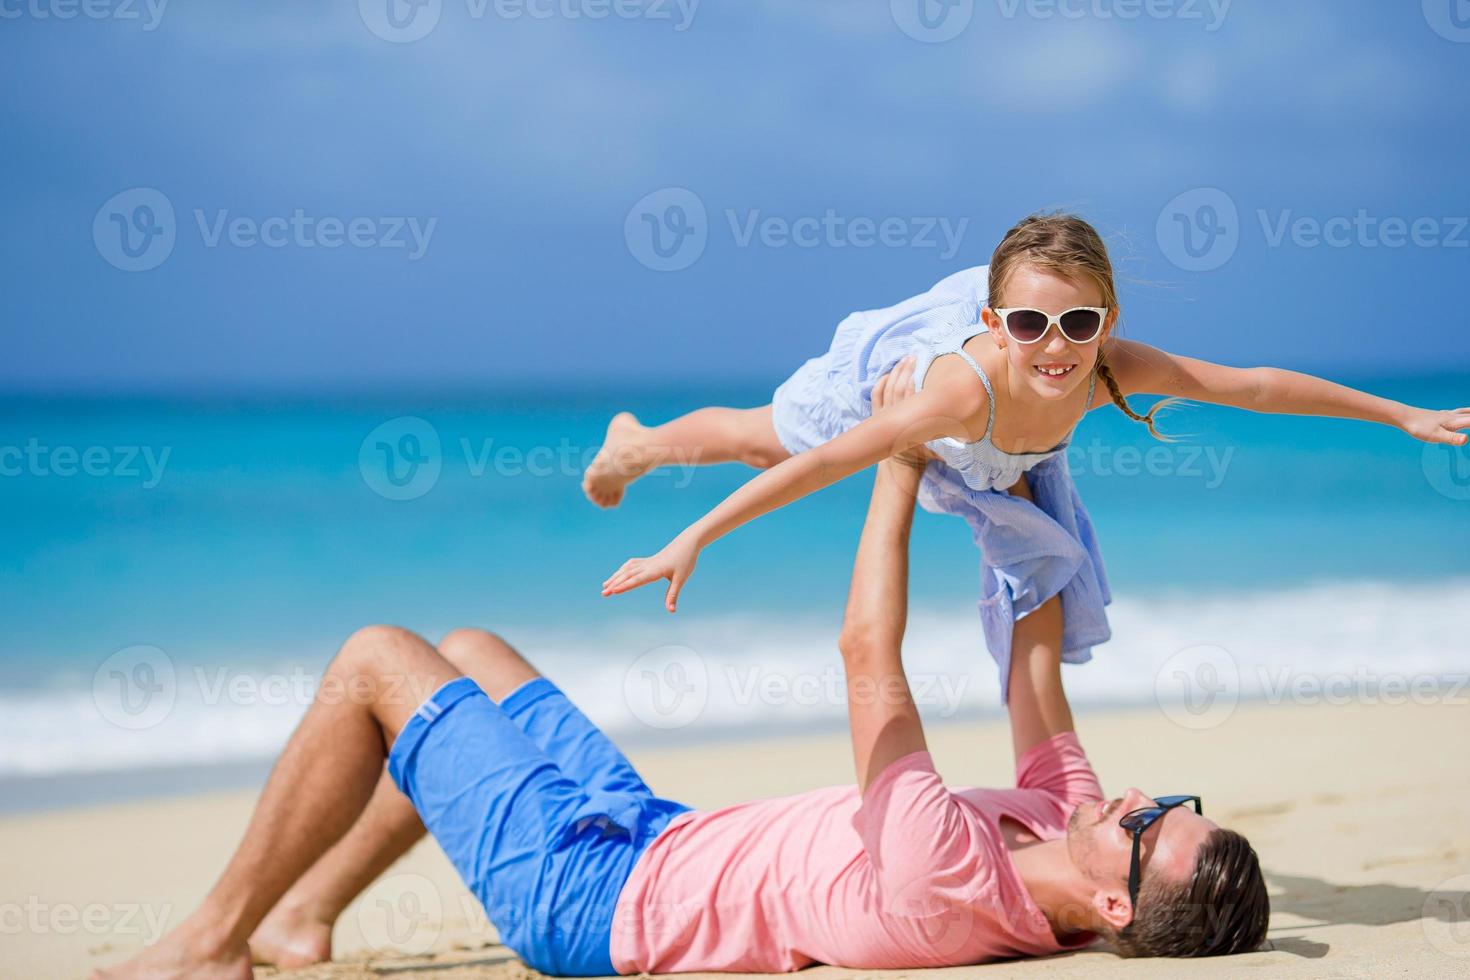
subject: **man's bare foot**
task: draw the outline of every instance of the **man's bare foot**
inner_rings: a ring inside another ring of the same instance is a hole
[[[162,940],[126,962],[107,969],[93,971],[91,980],[252,980],[253,974],[249,950],[244,943],[234,946],[210,940],[200,928],[188,920]]]
[[[296,969],[328,961],[331,957],[331,941],[333,924],[304,911],[284,909],[278,905],[256,929],[249,942],[252,961],[258,965],[270,965],[285,969]]]
[[[612,419],[608,426],[603,446],[585,473],[582,485],[584,492],[590,501],[602,508],[616,507],[622,501],[627,485],[648,472],[656,463],[656,455],[643,445],[642,437],[648,430],[630,412],[621,412]]]

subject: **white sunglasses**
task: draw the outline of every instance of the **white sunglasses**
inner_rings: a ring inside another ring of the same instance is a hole
[[[1055,317],[1037,309],[1025,308],[995,309],[995,313],[1000,317],[1006,333],[1014,342],[1027,345],[1039,342],[1046,336],[1050,326],[1055,323],[1063,336],[1073,344],[1086,344],[1096,339],[1100,334],[1108,312],[1108,308],[1076,307],[1067,310]]]

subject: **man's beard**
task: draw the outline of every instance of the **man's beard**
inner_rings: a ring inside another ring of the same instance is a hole
[[[1085,811],[1091,808],[1091,803],[1078,804],[1069,817],[1066,832],[1067,850],[1073,864],[1081,869],[1088,865],[1087,859],[1094,849],[1087,835],[1097,822],[1089,819]]]
[[[1105,801],[1101,814],[1092,815],[1096,801],[1079,804],[1068,818],[1066,837],[1068,854],[1074,866],[1089,878],[1096,878],[1098,846],[1094,838],[1097,831],[1110,818],[1114,818],[1122,803],[1121,799]]]

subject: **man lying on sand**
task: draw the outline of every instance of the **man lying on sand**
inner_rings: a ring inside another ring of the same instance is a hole
[[[1044,956],[1106,938],[1125,956],[1203,956],[1254,950],[1264,938],[1270,909],[1257,856],[1244,838],[1202,817],[1198,797],[1150,797],[1136,789],[1106,801],[1074,731],[1054,642],[1061,605],[1053,600],[1016,624],[1008,697],[1017,773],[1015,789],[946,788],[934,768],[899,658],[907,611],[908,539],[923,461],[898,457],[881,462],[857,556],[840,646],[846,670],[857,783],[700,812],[654,795],[617,748],[519,654],[489,632],[456,630],[437,648],[403,629],[371,626],[350,638],[330,666],[322,688],[356,695],[318,698],[281,754],[237,852],[201,907],[165,939],[105,977],[250,978],[252,958],[294,967],[329,958],[331,925],[350,901],[427,830],[437,839],[510,948],[543,973],[566,976],[699,971],[789,972],[817,962],[869,970],[974,964],[994,958]],[[436,690],[421,706],[404,694]]]

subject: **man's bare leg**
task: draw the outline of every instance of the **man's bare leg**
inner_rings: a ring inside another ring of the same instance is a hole
[[[253,963],[294,969],[330,960],[332,927],[343,909],[364,889],[425,835],[424,827],[416,811],[385,771],[380,778],[365,809],[349,831],[295,882],[248,939]]]
[[[591,502],[606,509],[620,504],[627,485],[657,467],[666,465],[689,466],[739,461],[762,470],[790,456],[775,434],[770,405],[752,409],[714,407],[699,409],[655,428],[642,425],[630,412],[618,413],[609,424],[603,446],[584,475],[583,490]]]
[[[124,964],[93,976],[131,980],[249,980],[253,976],[247,939],[291,885],[349,829],[366,807],[382,774],[386,751],[423,699],[460,673],[429,644],[413,634],[391,627],[368,627],[350,638],[330,665],[314,702],[284,749],[262,793],[242,841],[223,874],[199,908],[163,940]]]
[[[331,935],[336,920],[355,897],[424,836],[425,829],[411,803],[384,772],[366,808],[348,832],[291,887],[249,939],[253,961],[292,969],[331,959]],[[541,675],[505,641],[485,630],[461,629],[450,632],[438,646],[439,654],[463,675],[469,676],[497,704],[520,685]]]

